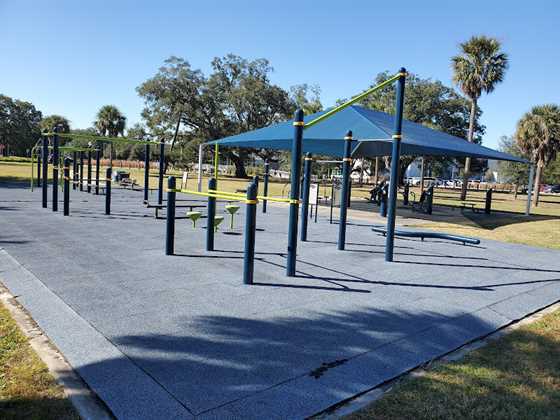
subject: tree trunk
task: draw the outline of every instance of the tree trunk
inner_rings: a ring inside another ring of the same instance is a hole
[[[540,187],[541,183],[542,169],[544,165],[542,161],[543,160],[539,160],[537,164],[534,183],[534,206],[538,208],[540,196]]]
[[[112,167],[113,157],[113,142],[110,142],[109,153],[110,154],[109,159],[109,167],[113,168]]]
[[[469,127],[468,131],[467,140],[472,143],[474,134],[474,127],[476,114],[477,100],[472,98],[471,102],[471,106],[469,122]],[[471,158],[467,157],[465,160],[465,164],[463,176],[463,183],[461,191],[461,200],[466,200],[467,194],[467,189],[468,181],[470,170]]]

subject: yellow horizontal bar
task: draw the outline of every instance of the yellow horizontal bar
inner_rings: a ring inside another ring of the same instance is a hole
[[[281,202],[293,204],[298,203],[300,203],[300,200],[294,200],[287,198],[281,198],[266,196],[258,196],[257,198],[261,200],[271,201],[276,202]]]
[[[228,195],[245,198],[246,196],[246,194],[223,191],[211,189],[209,189],[208,192],[217,194]]]

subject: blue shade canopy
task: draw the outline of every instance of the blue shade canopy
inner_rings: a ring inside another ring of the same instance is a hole
[[[327,119],[304,130],[303,145],[303,152],[338,157],[342,157],[344,149],[344,137],[347,131],[351,130],[355,139],[352,150],[352,157],[368,157],[387,156],[391,154],[391,136],[393,129],[394,119],[392,115],[358,106],[353,104]],[[524,159],[472,143],[460,138],[403,119],[401,151],[402,155],[428,156],[469,157],[529,163]],[[286,150],[290,150],[294,131],[291,120],[263,128],[213,141],[209,143],[227,147]],[[327,111],[323,111],[306,117],[304,122],[308,122]]]

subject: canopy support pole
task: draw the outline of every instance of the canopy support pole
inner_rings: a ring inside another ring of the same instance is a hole
[[[294,277],[296,273],[296,266],[298,218],[299,202],[300,172],[304,123],[303,118],[303,111],[299,108],[295,114],[293,125],[294,127],[294,134],[291,153],[291,181],[290,200],[289,219],[288,238],[287,261],[287,276]]]
[[[344,139],[344,154],[342,168],[342,187],[340,203],[339,218],[339,226],[338,245],[337,243],[338,250],[344,250],[345,248],[346,229],[347,219],[347,210],[350,199],[350,175],[352,135],[352,131],[348,131]]]
[[[158,204],[162,206],[163,200],[163,182],[165,162],[165,144],[163,140],[164,139],[162,139],[159,146],[160,146],[159,155],[160,153],[159,160],[159,165],[158,188]]]
[[[145,147],[144,166],[144,203],[148,204],[149,198],[149,181],[150,159],[150,145],[146,143]]]
[[[214,158],[214,177],[216,180],[216,182],[217,183],[218,179],[219,158],[219,147],[218,143],[215,143]],[[217,188],[217,184],[216,183],[216,189]]]
[[[300,240],[303,242],[307,241],[308,214],[309,206],[310,185],[311,181],[311,168],[313,159],[311,154],[307,153],[304,159],[303,191],[301,214],[301,225]]]
[[[527,199],[525,215],[528,216],[530,215],[531,204],[532,198],[532,194],[533,184],[534,180],[535,168],[533,164],[530,164],[529,175],[528,186]]]
[[[42,155],[42,207],[47,209],[48,187],[48,146],[49,142],[48,137],[44,134],[42,138],[42,147],[41,151]]]
[[[198,173],[197,188],[198,192],[202,192],[202,168],[203,152],[203,148],[204,144],[202,142],[199,146],[198,167]]]
[[[386,239],[385,256],[385,261],[389,262],[393,262],[394,238],[397,198],[397,190],[400,154],[402,131],[405,80],[406,70],[401,68],[397,84],[395,121],[394,132],[392,140],[391,175],[390,181]]]

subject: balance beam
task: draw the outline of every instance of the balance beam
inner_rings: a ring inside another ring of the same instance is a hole
[[[470,244],[476,245],[480,244],[480,240],[476,238],[467,237],[455,235],[444,233],[421,231],[404,231],[395,229],[394,233],[396,237],[410,237],[414,238],[419,237],[422,241],[426,238],[442,239],[451,241],[462,242],[463,245]],[[386,228],[381,228],[373,227],[372,231],[383,234],[384,237],[386,234]]]

